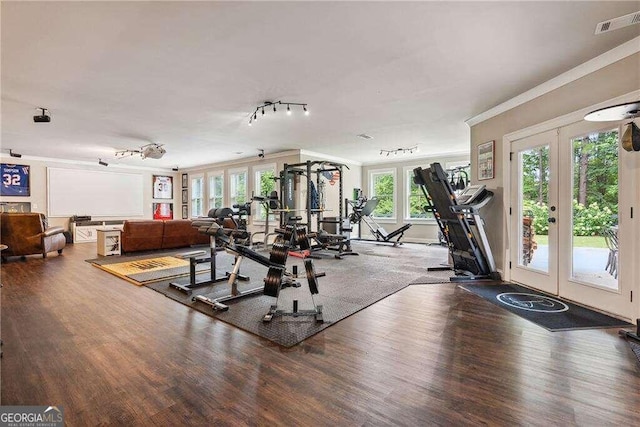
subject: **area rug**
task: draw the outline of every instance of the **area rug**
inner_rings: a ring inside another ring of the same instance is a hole
[[[138,286],[141,286],[164,280],[187,276],[189,275],[189,260],[180,258],[175,256],[152,256],[148,255],[129,259],[122,257],[127,260],[117,258],[90,260],[92,265]],[[196,274],[199,274],[210,269],[209,263],[203,263],[196,266]]]
[[[349,257],[343,260],[325,259],[314,260],[315,272],[327,274],[317,279],[319,292],[312,299],[306,277],[299,278],[300,287],[291,287],[281,290],[279,299],[262,295],[251,296],[228,303],[230,310],[223,312],[215,312],[210,306],[191,300],[194,295],[206,295],[210,298],[215,298],[229,294],[230,289],[228,284],[223,282],[196,289],[191,296],[169,287],[169,281],[152,283],[148,287],[174,300],[210,316],[252,333],[284,347],[291,347],[372,304],[385,298],[406,287],[416,275],[415,271],[405,268],[408,258],[415,256],[418,263],[422,254],[406,252],[405,256],[396,258],[388,258],[383,261],[363,253],[358,257]],[[287,311],[292,311],[294,299],[298,301],[299,310],[309,310],[321,304],[324,322],[319,324],[312,316],[290,317],[276,317],[269,323],[264,323],[262,319],[272,305],[277,303],[278,308]],[[247,282],[239,282],[240,292],[265,285],[263,279],[267,274],[267,268],[245,258],[240,271],[252,279]],[[300,273],[305,271],[301,260],[289,256],[287,267],[290,272],[295,265]],[[220,266],[233,261],[229,254],[220,254]],[[208,274],[202,274],[201,279],[208,280]]]
[[[632,324],[563,300],[511,283],[498,284],[500,285],[461,284],[460,287],[479,296],[492,303],[501,307],[550,331],[561,331],[581,329],[587,329],[621,327],[632,327]]]

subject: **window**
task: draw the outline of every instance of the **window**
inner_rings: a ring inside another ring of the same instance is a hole
[[[208,175],[209,177],[209,184],[208,190],[209,198],[209,203],[208,208],[211,209],[222,208],[224,203],[224,172],[215,172]]]
[[[377,206],[372,215],[376,218],[391,219],[395,219],[396,215],[395,206],[395,169],[390,169],[386,170],[378,170],[370,172],[370,197],[376,197],[379,201]]]
[[[201,176],[193,176],[191,180],[191,214],[193,217],[204,216],[204,177],[200,175]]]
[[[264,166],[259,169],[255,169],[255,176],[254,191],[256,195],[268,197],[273,190],[276,190],[275,171],[275,165],[271,165],[267,166]],[[255,219],[263,222],[266,218],[266,212],[263,205],[259,203]],[[270,219],[274,218],[272,213]]]
[[[243,204],[247,202],[247,170],[237,170],[235,171],[230,171],[229,176],[229,199],[230,207],[233,207],[235,205]]]
[[[405,188],[409,190],[406,193],[406,219],[434,219],[433,213],[424,211],[424,207],[428,205],[426,198],[421,188],[413,182],[413,176],[414,178],[413,168],[410,168],[405,171],[406,179],[406,184]]]

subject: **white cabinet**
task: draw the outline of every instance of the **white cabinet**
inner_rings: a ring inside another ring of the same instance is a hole
[[[104,228],[112,229],[116,228],[122,230],[122,223],[119,221],[84,221],[79,223],[71,222],[70,224],[70,228],[73,238],[73,243],[78,243],[97,242],[97,229]]]
[[[72,226],[73,242],[76,243],[95,242],[97,239],[97,228],[102,225],[83,225],[79,226],[74,224]]]
[[[121,232],[119,229],[109,228],[96,228],[97,240],[97,254],[102,256],[117,255],[121,255]]]

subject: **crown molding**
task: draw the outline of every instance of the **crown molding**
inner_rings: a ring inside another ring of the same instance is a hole
[[[312,151],[306,150],[300,150],[300,156],[305,155],[309,156],[318,157],[325,160],[332,161],[345,164],[350,164],[356,166],[362,166],[362,162],[357,161],[349,159],[338,157]]]
[[[496,116],[570,83],[588,75],[605,67],[634,54],[640,51],[640,35],[580,65],[517,96],[465,121],[466,124],[470,127]]]
[[[48,163],[54,163],[87,166],[93,166],[103,168],[105,171],[109,169],[124,169],[143,172],[142,171],[169,173],[176,173],[170,168],[157,168],[141,166],[127,165],[120,164],[110,161],[110,159],[106,160],[109,164],[108,168],[100,165],[96,161],[75,160],[43,157],[37,156],[24,155],[20,158],[16,158],[4,153],[0,153],[0,158],[3,162],[13,164],[20,163],[20,161],[36,161]],[[8,162],[7,159],[13,159]]]

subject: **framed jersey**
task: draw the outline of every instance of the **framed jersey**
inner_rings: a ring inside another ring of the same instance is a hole
[[[1,179],[0,192],[0,196],[30,196],[30,165],[19,165],[2,163],[0,166],[0,175]]]

